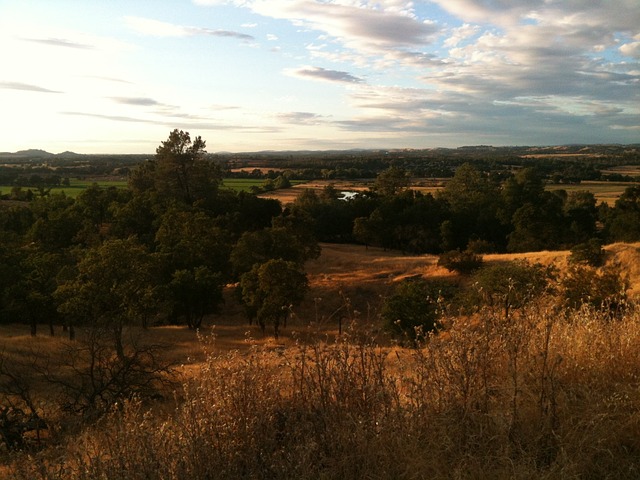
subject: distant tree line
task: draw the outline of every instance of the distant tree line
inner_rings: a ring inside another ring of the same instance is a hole
[[[544,175],[536,168],[525,168],[505,176],[494,171],[482,171],[475,164],[465,163],[457,171],[441,192],[424,194],[408,188],[408,171],[394,166],[380,174],[373,187],[346,200],[331,185],[319,194],[307,189],[289,208],[289,214],[310,224],[314,234],[323,242],[352,242],[415,253],[440,253],[455,250],[479,253],[496,252],[521,252],[541,250],[567,249],[595,238],[605,243],[640,240],[640,187],[631,185],[611,208],[603,203],[598,205],[593,194],[587,191],[545,191]]]

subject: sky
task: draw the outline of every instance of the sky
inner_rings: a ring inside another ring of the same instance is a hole
[[[0,152],[36,148],[55,153],[151,153],[176,128],[204,138],[209,152],[242,152],[268,150],[323,150],[365,148],[427,148],[475,145],[542,145],[616,143],[640,143],[640,0],[439,0],[425,1],[377,0],[0,0]]]

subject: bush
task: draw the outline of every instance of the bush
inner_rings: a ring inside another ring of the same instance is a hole
[[[454,286],[440,282],[430,282],[420,278],[413,278],[404,281],[397,286],[392,296],[388,298],[383,306],[381,315],[384,320],[386,328],[395,335],[415,340],[424,334],[437,330],[439,326],[438,319],[442,312],[442,300],[450,297]]]
[[[483,261],[481,256],[468,250],[463,252],[459,250],[453,250],[440,255],[438,262],[438,266],[443,266],[448,270],[463,274],[470,274],[479,269],[482,265]]]
[[[502,309],[506,319],[513,309],[521,308],[545,293],[551,293],[555,278],[555,269],[551,267],[546,267],[540,264],[530,264],[524,261],[508,261],[489,265],[476,272],[472,279],[476,288],[469,298],[469,303],[478,307],[482,305]]]
[[[596,267],[602,266],[604,264],[605,256],[605,252],[602,247],[602,243],[599,239],[593,238],[587,242],[576,245],[571,249],[571,253],[569,257],[569,262],[576,265],[577,263],[584,264]]]
[[[563,297],[570,308],[577,309],[586,304],[598,309],[606,310],[615,315],[626,302],[627,298],[626,291],[629,287],[628,279],[622,273],[618,266],[603,267],[598,269],[587,265],[572,265],[561,281]]]

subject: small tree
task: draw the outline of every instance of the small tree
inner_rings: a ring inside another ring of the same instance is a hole
[[[199,328],[205,315],[216,311],[223,300],[222,295],[222,274],[212,272],[205,266],[201,266],[191,270],[187,269],[175,271],[167,288],[171,291],[170,300],[173,314],[177,316],[183,316],[189,328],[194,329]]]
[[[476,304],[482,304],[503,309],[505,318],[509,318],[511,311],[515,308],[521,308],[533,299],[538,297],[550,290],[555,278],[555,271],[553,267],[544,266],[540,264],[530,264],[524,261],[509,261],[486,266],[475,273],[472,279],[476,288],[472,301]]]
[[[248,272],[242,275],[240,285],[242,296],[242,300],[245,305],[249,320],[255,318],[264,333],[267,323],[272,323],[274,327],[274,335],[278,339],[280,323],[285,323],[292,306],[299,304],[304,297],[308,289],[308,280],[298,263],[277,259],[261,264],[257,264]]]
[[[416,278],[403,281],[397,285],[393,293],[384,303],[381,315],[384,320],[386,328],[395,335],[408,338],[415,341],[423,334],[437,330],[439,326],[438,319],[441,313],[441,301],[451,295],[454,286],[440,282],[430,282],[420,278]]]

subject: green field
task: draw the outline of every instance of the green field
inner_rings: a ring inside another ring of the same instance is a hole
[[[71,179],[69,186],[55,187],[50,189],[50,193],[58,193],[63,192],[68,196],[74,198],[82,191],[95,183],[101,187],[107,187],[126,188],[127,184],[127,180],[111,180],[93,179],[89,180]],[[231,189],[237,191],[245,191],[249,192],[253,186],[260,187],[264,184],[265,179],[245,179],[229,178],[223,180],[222,184],[223,188]],[[12,185],[0,185],[0,195],[8,195],[13,187]],[[38,190],[34,187],[22,187],[23,191],[32,190],[35,194]],[[304,181],[294,180],[290,183],[294,185],[304,183]]]
[[[81,192],[92,185],[95,184],[105,188],[109,187],[124,188],[127,186],[127,180],[106,180],[96,179],[92,180],[80,179],[70,179],[70,185],[66,186],[56,187],[51,188],[50,192],[51,194],[64,192],[68,196],[74,198]],[[12,185],[0,185],[0,195],[9,195],[13,187]],[[22,187],[23,191],[31,190],[35,193],[37,193],[37,188],[33,187]]]
[[[236,178],[228,178],[223,180],[223,188],[231,189],[237,191],[251,191],[251,187],[261,187],[265,184],[265,179],[258,179]],[[290,184],[295,185],[307,182],[306,181],[300,180],[292,180]]]

